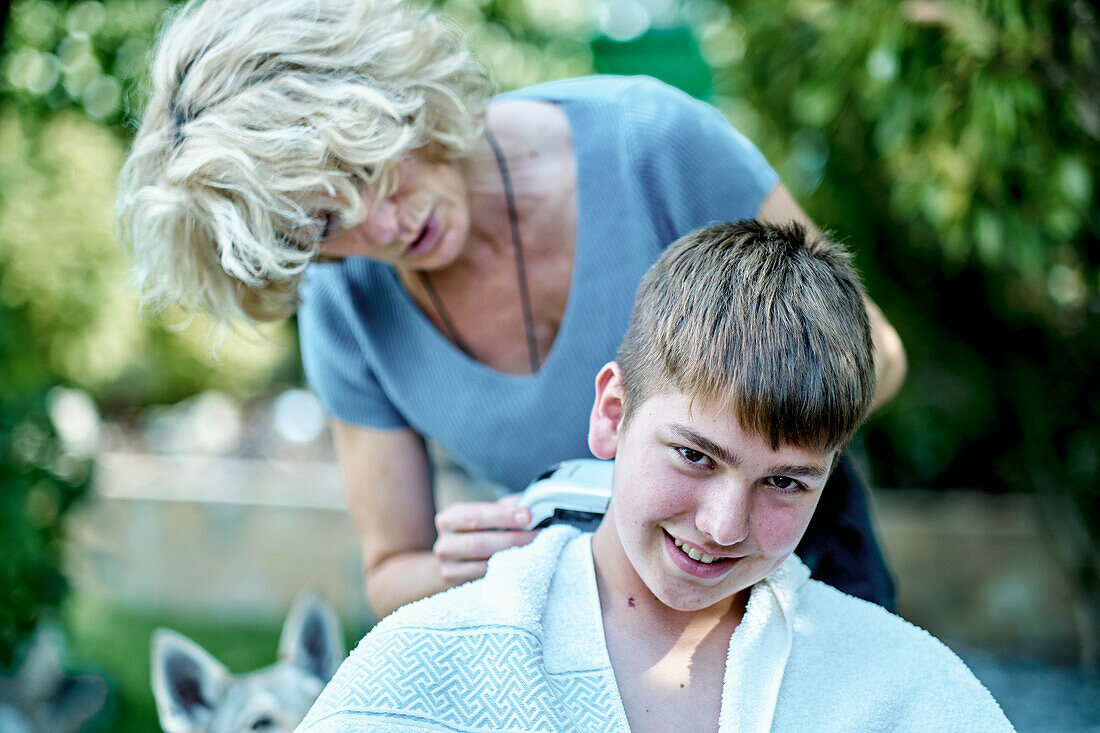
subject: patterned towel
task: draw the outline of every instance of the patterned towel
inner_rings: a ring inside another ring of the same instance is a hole
[[[536,731],[578,733],[628,733],[629,727],[606,649],[589,539],[572,527],[556,526],[543,531],[532,544],[494,555],[485,578],[407,606],[381,621],[344,662],[298,730],[308,732],[351,731]],[[719,733],[818,730],[841,731],[1012,731],[995,701],[954,654],[931,636],[881,608],[816,582],[795,556],[753,588],[741,623],[730,639],[719,722]]]

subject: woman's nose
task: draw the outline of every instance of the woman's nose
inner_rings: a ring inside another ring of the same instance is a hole
[[[752,504],[752,486],[733,480],[714,486],[705,496],[697,509],[695,521],[697,528],[717,544],[729,547],[745,540],[749,533]]]
[[[369,208],[366,222],[367,232],[374,243],[381,246],[389,245],[398,239],[399,232],[398,213],[398,206],[392,199],[388,198],[380,201]]]

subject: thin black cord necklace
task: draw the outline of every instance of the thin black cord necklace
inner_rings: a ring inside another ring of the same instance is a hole
[[[534,321],[529,292],[518,222],[518,217],[511,180],[504,154],[492,133],[487,130],[486,137],[496,157],[502,178],[509,218],[516,263],[517,276],[532,374],[537,372],[540,366],[539,353],[534,328]],[[417,270],[417,274],[441,320],[448,337],[459,349],[472,358],[472,352],[459,335],[438,293],[432,284],[426,272]]]

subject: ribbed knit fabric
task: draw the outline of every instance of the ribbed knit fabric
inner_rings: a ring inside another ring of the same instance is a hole
[[[577,163],[578,228],[573,281],[564,317],[553,347],[536,375],[519,376],[501,373],[469,358],[445,339],[412,301],[390,266],[363,258],[350,258],[342,263],[311,266],[303,290],[299,320],[303,360],[307,378],[328,414],[342,421],[379,430],[409,426],[437,443],[471,473],[511,490],[520,489],[548,465],[567,458],[588,457],[587,430],[597,370],[613,358],[627,326],[637,282],[666,245],[685,233],[712,223],[755,216],[765,196],[777,184],[777,177],[758,151],[713,108],[653,79],[603,76],[553,82],[504,95],[501,99],[538,99],[560,104],[569,121]]]

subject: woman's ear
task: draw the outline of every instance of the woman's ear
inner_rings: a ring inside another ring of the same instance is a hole
[[[609,362],[600,371],[595,380],[596,394],[590,418],[588,441],[590,450],[598,459],[613,459],[617,452],[620,430],[623,417],[624,401],[624,389],[621,369],[616,362]]]

